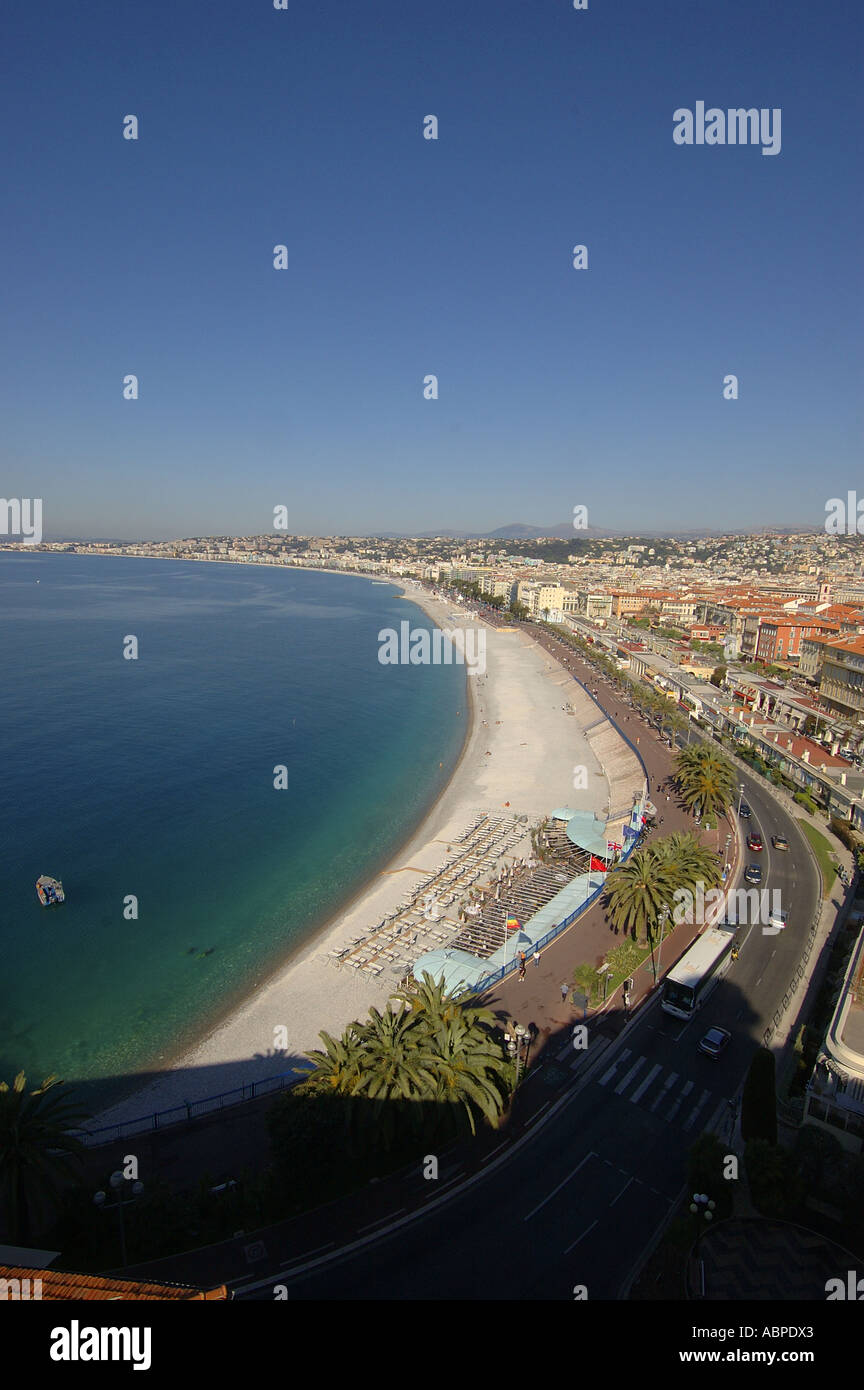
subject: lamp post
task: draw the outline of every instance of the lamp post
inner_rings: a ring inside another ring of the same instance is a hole
[[[740,815],[741,807],[743,800],[743,796],[745,788],[743,782],[739,784],[739,801],[738,803],[737,814],[740,820]]]
[[[518,1087],[522,1066],[522,1050],[525,1049],[525,1065],[527,1069],[528,1054],[532,1038],[531,1028],[520,1024],[514,1021],[513,1026],[513,1035],[505,1033],[505,1040],[510,1058],[516,1061],[516,1086]]]
[[[103,1210],[117,1209],[119,1219],[122,1267],[126,1267],[127,1261],[125,1229],[123,1214],[123,1206],[132,1204],[144,1190],[143,1182],[126,1178],[122,1171],[114,1171],[109,1179],[110,1185],[118,1194],[117,1201],[108,1203],[106,1192],[101,1190],[96,1192],[93,1197],[93,1203],[98,1209]],[[127,1181],[131,1183],[132,1196],[124,1203],[120,1190]]]
[[[705,1296],[705,1288],[704,1267],[700,1264],[699,1253],[700,1243],[703,1232],[713,1219],[713,1215],[716,1205],[707,1194],[692,1194],[689,1209],[696,1222],[696,1234],[695,1257],[701,1278],[701,1296]]]

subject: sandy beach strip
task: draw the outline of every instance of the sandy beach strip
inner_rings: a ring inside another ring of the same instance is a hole
[[[405,583],[405,599],[420,606],[441,628],[479,627],[485,636],[485,673],[465,677],[471,693],[457,716],[469,722],[469,733],[454,774],[420,827],[394,858],[343,911],[300,950],[285,967],[245,1000],[234,1013],[161,1075],[93,1120],[89,1128],[119,1123],[223,1092],[290,1069],[309,1049],[320,1046],[320,1029],[338,1036],[351,1021],[365,1017],[371,1004],[381,1008],[398,983],[396,974],[386,970],[376,978],[345,968],[337,969],[328,957],[402,906],[403,896],[445,863],[455,841],[482,811],[509,818],[524,814],[532,824],[561,804],[604,814],[611,793],[603,770],[581,728],[583,721],[566,710],[575,689],[568,674],[521,630],[495,631],[456,606]],[[574,791],[574,766],[588,765],[590,790]],[[527,825],[524,844],[514,846],[513,854],[528,853]]]

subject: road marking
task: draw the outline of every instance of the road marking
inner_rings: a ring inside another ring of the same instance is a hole
[[[637,1089],[629,1098],[631,1103],[637,1103],[656,1077],[662,1070],[660,1063],[655,1065]]]
[[[550,1201],[578,1172],[591,1158],[597,1156],[592,1150],[569,1175],[562,1180],[551,1193],[523,1218],[523,1223],[530,1219]]]
[[[609,1205],[611,1206],[615,1204],[633,1182],[635,1179],[631,1176],[628,1181]]]
[[[481,1165],[487,1162],[511,1141],[506,1140],[500,1144],[483,1158]]]
[[[702,1095],[683,1126],[684,1129],[690,1129],[695,1121],[696,1117],[710,1096],[710,1091],[704,1090]]]
[[[646,1060],[644,1055],[638,1058],[636,1062],[615,1089],[615,1093],[621,1095],[633,1077],[641,1068],[645,1064]]]
[[[280,1263],[280,1268],[283,1269],[296,1262],[311,1258],[318,1254],[335,1247],[335,1240],[329,1243],[303,1255],[293,1257],[290,1259]]]
[[[565,1254],[569,1253],[577,1245],[581,1242],[598,1223],[596,1219],[591,1224],[570,1246],[568,1246],[564,1253]]]
[[[651,1112],[655,1110],[662,1100],[667,1097],[669,1091],[674,1083],[678,1078],[678,1074],[673,1072],[669,1077],[655,1099],[650,1108]]]
[[[598,1081],[599,1086],[605,1086],[609,1080],[615,1073],[617,1069],[631,1054],[631,1050],[627,1047],[611,1066]]]
[[[373,1229],[375,1227],[393,1219],[400,1215],[404,1214],[408,1208],[402,1208],[389,1214],[362,1228],[357,1228],[357,1233],[362,1234]]]
[[[665,1114],[664,1118],[668,1121],[672,1120],[680,1107],[684,1099],[694,1088],[694,1082],[691,1080],[686,1083],[678,1097],[669,1111]]]

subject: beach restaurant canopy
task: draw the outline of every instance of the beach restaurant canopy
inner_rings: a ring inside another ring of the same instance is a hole
[[[607,844],[608,836],[605,822],[600,820],[590,811],[575,811],[568,808],[559,808],[552,813],[552,818],[567,822],[565,832],[568,838],[576,847],[596,856],[608,857],[609,852]]]
[[[437,981],[443,977],[448,992],[454,992],[460,988],[475,988],[486,978],[514,961],[520,949],[530,954],[538,943],[556,926],[574,917],[603,885],[606,876],[599,870],[575,877],[521,927],[521,931],[508,934],[507,940],[488,958],[481,958],[461,949],[441,947],[425,953],[413,964],[413,977],[420,982],[427,972]]]

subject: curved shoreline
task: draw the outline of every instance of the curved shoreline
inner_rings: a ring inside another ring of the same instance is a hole
[[[142,1085],[95,1118],[95,1127],[126,1121],[243,1086],[290,1069],[317,1041],[322,1028],[337,1035],[371,1006],[382,1007],[398,982],[392,974],[374,978],[333,967],[323,953],[341,947],[398,907],[406,890],[441,866],[455,837],[462,833],[478,811],[538,818],[558,804],[584,806],[594,800],[601,814],[606,777],[576,719],[568,715],[565,699],[572,681],[566,670],[518,629],[505,633],[479,625],[487,638],[487,673],[467,676],[466,736],[451,778],[397,852],[351,901],[224,1019],[157,1076],[140,1076]],[[456,604],[400,588],[408,602],[413,602],[441,627]],[[587,763],[594,773],[591,793],[573,791],[573,766]],[[465,622],[478,623],[469,613]]]

